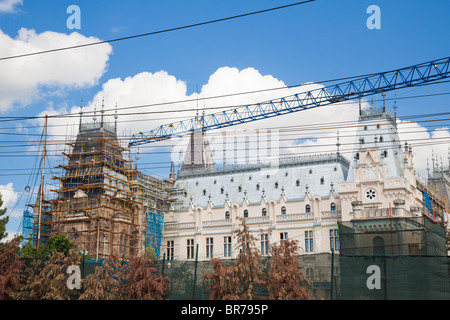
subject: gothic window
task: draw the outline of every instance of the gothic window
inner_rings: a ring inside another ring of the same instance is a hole
[[[300,182],[299,178],[296,182],[296,186],[299,187],[300,186]]]
[[[203,191],[203,195],[206,196],[207,190],[205,188]]]
[[[240,185],[238,188],[238,192],[242,192],[242,187]]]
[[[260,190],[260,185],[259,182],[256,186],[256,190]]]
[[[321,185],[325,184],[324,183],[324,177],[321,177],[320,182]]]
[[[275,185],[275,189],[278,189],[278,182],[276,182]]]
[[[267,210],[268,209],[264,208],[262,210],[262,216],[267,216]]]
[[[281,214],[284,215],[286,214],[286,208],[284,205],[281,209]]]
[[[224,192],[224,188],[222,186],[221,190],[221,194],[225,193]]]
[[[336,211],[336,205],[333,201],[333,203],[331,203],[330,208],[331,211]]]
[[[228,219],[226,220],[230,219],[230,213],[228,210],[225,214],[225,219]]]
[[[305,209],[306,213],[310,213],[311,211],[311,207],[309,204],[305,206]]]
[[[248,209],[244,210],[244,218],[248,218],[248,210],[246,210]]]

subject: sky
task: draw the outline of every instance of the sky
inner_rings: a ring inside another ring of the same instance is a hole
[[[322,81],[395,69],[449,56],[450,2],[446,0],[415,1],[397,0],[317,0],[282,9],[190,28],[92,46],[0,61],[0,190],[11,221],[7,225],[10,236],[21,231],[22,213],[26,204],[35,201],[38,182],[34,176],[40,160],[39,142],[43,132],[44,115],[73,114],[69,117],[50,118],[48,125],[48,158],[45,178],[47,190],[56,187],[51,177],[62,173],[54,168],[63,162],[62,151],[67,150],[64,144],[77,135],[80,105],[83,105],[84,122],[92,121],[94,109],[98,117],[103,104],[108,121],[112,121],[116,105],[118,109],[118,132],[125,143],[132,134],[151,130],[163,124],[194,116],[197,110],[208,112],[208,108],[250,104],[290,95],[308,88],[320,88]],[[45,0],[0,0],[0,58],[98,41],[115,39],[214,20],[289,4],[295,1],[249,0],[131,1]],[[448,82],[424,87],[409,88],[387,93],[386,103],[391,113],[394,96],[398,106],[397,114],[402,122],[449,118],[448,114],[434,117],[429,115],[449,112],[450,88]],[[417,122],[399,127],[401,138],[412,141],[430,141],[428,145],[412,148],[418,173],[426,173],[427,162],[434,155],[448,165],[449,121],[443,121]],[[357,120],[358,102],[325,107],[248,124],[232,130],[278,129]],[[280,133],[283,155],[297,155],[335,151],[336,131],[307,131]],[[167,178],[171,162],[175,157],[169,141],[132,148],[128,156],[137,161],[139,169],[158,177]],[[369,29],[368,24],[374,12],[366,10],[374,4],[380,9],[379,29]],[[281,89],[207,100],[201,98],[273,88]],[[352,143],[351,129],[341,129],[341,143]],[[78,17],[69,8],[74,5],[80,9]],[[71,29],[71,22],[79,21],[79,29]],[[126,109],[121,108],[143,105],[148,107]],[[380,97],[374,96],[375,104],[380,105]],[[31,117],[31,119],[13,119],[9,117]],[[290,87],[301,84],[308,84],[302,87]],[[371,101],[363,100],[365,106]]]

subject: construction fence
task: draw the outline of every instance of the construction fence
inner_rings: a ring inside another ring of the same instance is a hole
[[[380,257],[372,256],[345,256],[337,254],[320,254],[304,255],[298,257],[302,273],[307,277],[311,284],[308,289],[313,299],[326,300],[407,300],[417,299],[424,300],[445,300],[450,299],[450,257],[414,256],[384,256]],[[202,284],[202,275],[206,273],[213,273],[212,263],[204,261],[199,262],[189,261],[165,261],[160,267],[165,276],[169,276],[170,293],[167,299],[196,300],[208,300],[209,293]],[[258,299],[269,299],[266,288],[259,286],[256,295]],[[225,264],[231,264],[235,262],[230,260]]]
[[[323,253],[298,256],[301,271],[308,279],[310,284],[307,288],[312,298],[319,300],[450,300],[450,256],[347,256],[336,253]],[[169,279],[170,292],[165,300],[209,300],[209,293],[203,284],[202,279],[203,274],[214,272],[212,263],[208,261],[168,261],[161,260],[156,264],[158,272]],[[95,268],[102,265],[102,261],[81,258],[80,263],[81,278],[84,278],[95,272]],[[260,300],[268,300],[269,296],[265,286],[256,286],[255,299]],[[225,265],[235,264],[235,260],[223,260]],[[267,271],[267,258],[263,263]],[[121,260],[122,265],[128,264],[126,260]]]

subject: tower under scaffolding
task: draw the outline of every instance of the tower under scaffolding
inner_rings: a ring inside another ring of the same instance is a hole
[[[75,141],[67,141],[63,156],[63,163],[57,166],[61,174],[52,178],[58,182],[58,186],[49,191],[54,193],[53,198],[46,194],[41,200],[40,191],[37,196],[36,204],[29,205],[25,211],[22,229],[26,242],[39,246],[38,234],[43,245],[50,235],[67,234],[72,241],[76,240],[81,250],[85,250],[87,258],[98,259],[114,257],[127,259],[144,254],[146,246],[151,246],[158,252],[162,234],[162,213],[172,207],[170,194],[173,186],[174,179],[162,180],[138,171],[132,160],[126,160],[123,156],[128,150],[121,145],[117,136],[117,124],[112,125],[103,121],[103,112],[101,121],[83,124],[80,117],[79,131]]]

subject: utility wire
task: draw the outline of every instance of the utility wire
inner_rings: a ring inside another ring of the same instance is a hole
[[[241,14],[218,19],[201,22],[172,28],[166,29],[145,33],[128,36],[119,38],[112,39],[77,45],[35,52],[5,57],[0,58],[0,61],[39,55],[48,53],[68,50],[104,44],[133,39],[155,35],[165,33],[186,29],[191,28],[197,27],[220,22],[241,18],[264,13],[296,6],[316,1],[317,0],[307,0],[305,1],[297,2],[281,6],[274,7],[262,10]]]

